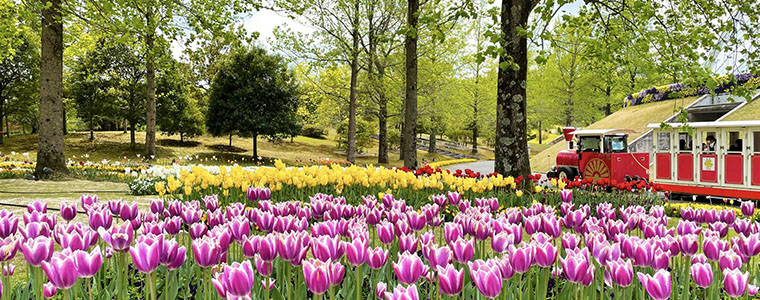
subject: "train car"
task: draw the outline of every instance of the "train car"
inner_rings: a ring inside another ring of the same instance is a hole
[[[673,193],[712,196],[724,198],[760,199],[760,120],[747,120],[745,121],[722,121],[679,123],[668,123],[666,127],[658,123],[649,125],[653,130],[653,146],[654,160],[652,181],[663,189]]]
[[[628,147],[628,135],[632,131],[615,129],[587,130],[577,130],[571,127],[565,127],[563,132],[568,148],[560,152],[556,158],[556,164],[547,176],[573,180],[575,177],[586,178],[591,178],[595,181],[602,180],[608,180],[612,182],[622,182],[634,179],[637,180],[641,179],[648,180],[649,176],[649,153],[630,153]]]

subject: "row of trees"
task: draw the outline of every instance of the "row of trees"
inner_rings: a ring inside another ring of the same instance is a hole
[[[615,110],[621,95],[653,82],[682,80],[688,84],[737,67],[757,72],[758,62],[756,21],[759,10],[757,2],[727,1],[720,6],[695,0],[584,1],[576,13],[568,14],[561,12],[568,0],[505,0],[492,4],[484,1],[430,0],[379,0],[309,1],[278,0],[264,4],[286,13],[316,30],[308,35],[279,27],[274,47],[297,63],[295,77],[305,92],[297,99],[299,109],[286,100],[281,104],[298,112],[291,123],[328,122],[331,127],[347,119],[347,160],[355,160],[357,120],[377,122],[379,135],[378,161],[387,162],[389,128],[398,128],[405,167],[416,166],[416,135],[423,130],[431,134],[431,147],[440,132],[455,137],[466,131],[475,145],[481,135],[494,141],[497,171],[506,175],[521,175],[529,173],[527,141],[529,125],[536,126],[588,123]],[[39,142],[38,169],[65,172],[62,149],[64,44],[76,45],[83,33],[96,33],[100,36],[117,37],[116,42],[126,44],[145,72],[144,93],[134,94],[145,101],[146,155],[155,154],[156,103],[163,77],[171,87],[172,77],[191,83],[185,92],[198,103],[202,115],[213,92],[214,80],[221,72],[220,58],[250,37],[235,26],[241,14],[264,7],[263,3],[242,0],[224,1],[110,1],[88,0],[81,5],[60,0],[27,1],[20,4],[2,0],[4,44],[0,44],[0,60],[13,61],[23,44],[23,31],[40,32]],[[186,43],[190,72],[175,71],[167,50],[171,43]],[[129,101],[118,90],[126,84],[116,75],[88,89],[97,91],[104,86],[119,86],[95,93],[121,101]],[[227,128],[213,133],[268,134],[266,129]],[[735,56],[733,66],[711,64],[727,52]],[[87,89],[88,68],[83,68],[82,87]],[[224,113],[245,104],[222,107]],[[284,83],[282,92],[292,87]],[[67,91],[78,91],[73,84]]]

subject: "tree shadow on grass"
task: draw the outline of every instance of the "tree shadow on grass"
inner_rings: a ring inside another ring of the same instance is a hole
[[[189,141],[187,140],[183,141],[172,139],[161,139],[157,141],[158,145],[170,147],[178,147],[193,148],[198,146],[202,144],[201,142],[197,141]]]
[[[245,149],[235,146],[231,146],[223,144],[215,144],[213,145],[207,145],[206,148],[212,150],[216,152],[237,153],[242,153],[247,152],[247,149]]]

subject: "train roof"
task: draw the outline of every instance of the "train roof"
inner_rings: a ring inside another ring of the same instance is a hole
[[[581,130],[577,130],[570,133],[570,134],[575,135],[582,135],[586,136],[591,135],[625,135],[636,132],[634,130],[618,129],[583,129]]]
[[[676,128],[686,127],[687,126],[693,128],[716,128],[739,127],[760,127],[760,120],[741,120],[737,121],[723,121],[701,122],[675,123],[665,123],[670,126]],[[661,127],[661,123],[650,123],[647,127],[655,129]]]

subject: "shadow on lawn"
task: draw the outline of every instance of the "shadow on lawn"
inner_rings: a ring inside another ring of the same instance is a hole
[[[231,146],[224,144],[215,144],[213,145],[207,145],[206,148],[212,150],[216,152],[239,153],[243,153],[248,151],[245,149],[235,146]]]
[[[172,139],[161,139],[157,141],[158,145],[170,147],[174,147],[193,148],[201,145],[202,143],[198,141],[191,141],[187,140],[183,141]]]

